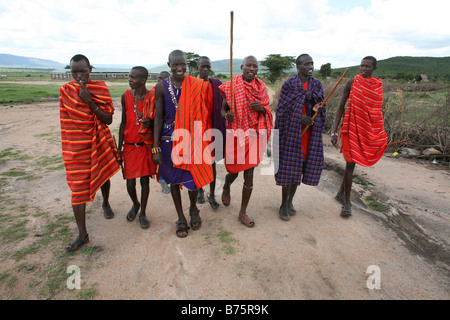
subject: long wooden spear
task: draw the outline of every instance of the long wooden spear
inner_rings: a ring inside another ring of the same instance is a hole
[[[346,74],[349,70],[349,68],[347,68],[338,81],[334,86],[323,102],[321,104],[322,106],[326,104],[327,101],[331,96],[335,90]],[[304,134],[309,127],[309,125],[307,125],[304,129],[302,133],[302,135]],[[312,120],[314,120],[318,114],[318,111],[316,111],[312,118]]]
[[[230,113],[233,114],[233,29],[234,17],[234,13],[232,10],[230,13],[231,22],[230,33],[230,92],[231,100],[230,109]]]

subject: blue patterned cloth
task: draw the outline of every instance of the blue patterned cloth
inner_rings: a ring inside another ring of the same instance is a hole
[[[322,84],[317,79],[310,77],[307,91],[303,90],[303,84],[299,75],[287,80],[282,87],[276,112],[275,129],[275,135],[278,135],[279,143],[273,147],[276,172],[275,175],[276,184],[282,186],[287,186],[293,184],[299,185],[302,183],[313,186],[318,185],[324,164],[322,133],[325,125],[326,115],[325,107],[317,116],[314,121],[309,148],[306,159],[303,158],[301,138],[302,138],[301,119],[303,107],[307,108],[307,114],[312,117],[313,113],[312,108],[316,104],[324,100],[323,89]]]
[[[189,190],[196,190],[197,187],[190,171],[174,167],[172,160],[172,148],[173,144],[171,140],[163,137],[170,137],[174,130],[175,116],[177,110],[172,100],[169,90],[169,84],[167,80],[163,80],[165,91],[165,95],[164,122],[161,134],[161,151],[163,159],[163,163],[159,168],[159,175],[169,184],[181,184]],[[178,102],[181,95],[181,90],[174,90]]]

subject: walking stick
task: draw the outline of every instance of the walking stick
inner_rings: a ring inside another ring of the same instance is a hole
[[[387,147],[397,144],[405,142],[410,141],[410,139],[406,139],[404,140],[399,141],[395,142],[394,142],[387,144]]]
[[[321,104],[321,106],[325,105],[327,101],[331,96],[339,84],[342,80],[343,78],[349,70],[349,68],[347,68],[338,81],[332,89],[325,99]],[[302,133],[302,135],[304,134],[309,127],[309,125],[307,125],[304,129]],[[318,114],[318,111],[316,111],[312,118],[312,120],[314,120]]]
[[[233,67],[233,27],[234,13],[232,10],[230,13],[231,20],[230,35],[230,92],[231,102],[230,109],[230,113],[233,114]]]

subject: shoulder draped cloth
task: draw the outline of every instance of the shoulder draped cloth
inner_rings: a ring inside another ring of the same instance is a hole
[[[208,82],[188,75],[185,75],[182,85],[181,94],[178,103],[178,107],[175,118],[174,131],[172,136],[173,146],[172,154],[174,167],[190,171],[198,188],[205,186],[213,181],[213,173],[211,156],[208,152],[204,152],[210,142],[203,138],[210,122],[210,107],[207,105]]]
[[[274,145],[274,161],[278,164],[275,178],[277,185],[285,186],[303,183],[308,185],[315,186],[319,184],[324,162],[322,134],[325,126],[326,116],[325,106],[318,114],[314,121],[311,131],[308,150],[303,150],[301,141],[306,138],[302,136],[302,124],[301,117],[305,107],[307,115],[312,116],[312,108],[318,103],[324,101],[323,87],[319,80],[311,77],[308,82],[308,89],[304,90],[300,76],[297,75],[289,79],[282,86],[276,112],[275,127],[279,136],[279,141],[278,145]],[[303,154],[307,152],[307,157],[305,160]]]
[[[236,75],[233,79],[233,111],[235,115],[234,122],[228,123],[227,138],[227,142],[225,148],[225,164],[228,172],[233,173],[240,172],[256,166],[263,160],[263,154],[271,135],[273,127],[273,120],[267,88],[264,82],[257,78],[250,82],[244,81],[243,75]],[[219,88],[223,94],[228,104],[231,105],[231,96],[230,81],[222,84]],[[250,105],[251,101],[258,101],[266,111],[265,116],[252,109]],[[251,135],[256,138],[250,138]],[[245,152],[240,151],[245,149]]]
[[[350,93],[349,99],[343,121],[341,134],[348,134],[350,152],[353,162],[362,166],[367,167],[374,165],[383,155],[386,149],[387,143],[387,135],[384,129],[383,115],[382,111],[383,97],[383,89],[382,82],[379,78],[373,77],[364,77],[357,75],[354,80]]]
[[[153,88],[148,91],[144,99],[143,114],[143,118],[154,119],[155,117],[155,92],[156,86],[153,87]],[[153,128],[145,128],[141,123],[138,133],[141,137],[144,140],[145,144],[151,148],[153,145]]]
[[[87,104],[79,97],[80,85],[73,80],[60,88],[60,114],[62,149],[63,160],[66,168],[66,178],[72,193],[72,204],[77,205],[94,200],[95,194],[101,186],[117,172],[120,168],[117,162],[119,158],[111,133],[107,125],[98,120]],[[86,86],[90,92],[93,100],[99,108],[110,115],[114,114],[114,109],[109,91],[104,81],[90,81]]]

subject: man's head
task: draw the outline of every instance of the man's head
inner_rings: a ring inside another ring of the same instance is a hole
[[[375,57],[371,56],[366,56],[368,57],[363,58],[360,65],[360,72],[363,77],[371,77],[373,72],[377,69],[377,61]]]
[[[258,62],[258,60],[253,56],[249,56],[245,57],[241,66],[241,70],[243,71],[243,79],[248,82],[250,82],[254,80],[258,72],[259,67]]]
[[[132,89],[135,89],[142,86],[145,86],[148,76],[148,72],[147,68],[141,66],[137,66],[132,68],[129,74],[129,84]]]
[[[158,76],[158,82],[166,79],[170,77],[170,73],[167,71],[161,71]]]
[[[73,56],[70,61],[70,66],[73,79],[79,83],[84,85],[85,84],[89,82],[90,74],[92,70],[92,68],[88,59],[86,56],[80,54],[76,54],[78,55]]]
[[[296,65],[298,73],[301,77],[305,77],[308,78],[312,76],[313,74],[314,67],[314,63],[312,57],[308,54],[302,54],[297,57],[296,61]]]
[[[211,61],[208,57],[204,56],[199,58],[197,63],[199,72],[199,77],[204,80],[207,80],[211,71]]]
[[[169,54],[169,58],[168,65],[171,70],[172,75],[174,79],[181,80],[183,80],[186,72],[187,70],[187,59],[186,55],[183,51],[179,50],[174,50]]]

